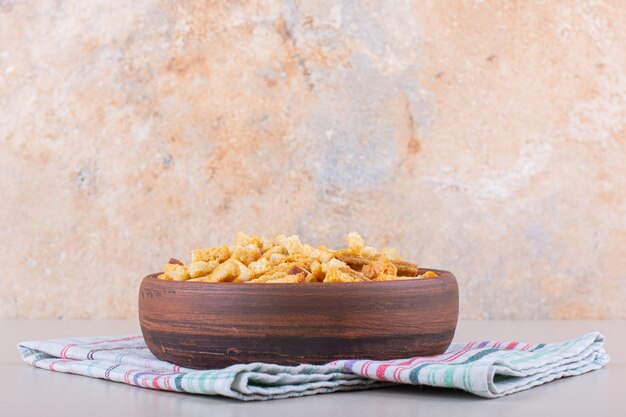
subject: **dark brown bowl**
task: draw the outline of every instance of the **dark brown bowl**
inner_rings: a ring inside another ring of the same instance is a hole
[[[149,275],[142,280],[139,295],[139,320],[147,346],[157,358],[190,368],[220,368],[239,363],[262,362],[292,365],[305,363],[320,364],[339,359],[364,359],[381,360],[442,354],[453,340],[458,318],[458,289],[455,277],[451,272],[434,270],[439,276],[431,279],[357,283],[252,284],[214,283],[164,281],[155,278],[158,274]]]

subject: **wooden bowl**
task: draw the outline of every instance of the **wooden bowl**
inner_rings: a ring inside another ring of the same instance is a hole
[[[326,363],[338,359],[363,359],[382,360],[442,354],[453,340],[458,318],[458,289],[455,277],[451,272],[434,270],[439,276],[431,279],[357,283],[253,284],[183,282],[157,280],[155,273],[144,278],[139,291],[139,316],[141,328],[148,348],[157,358],[190,368],[205,369],[220,368],[239,363],[262,362],[290,365]]]

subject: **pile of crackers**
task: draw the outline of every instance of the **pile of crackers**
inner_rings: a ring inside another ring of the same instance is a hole
[[[364,239],[357,232],[352,232],[347,235],[347,248],[332,250],[324,246],[315,247],[303,242],[297,235],[287,236],[279,234],[272,240],[257,236],[251,236],[238,232],[234,244],[193,250],[191,254],[191,262],[187,265],[175,258],[171,258],[158,278],[163,280],[174,281],[200,282],[263,283],[360,282],[431,278],[437,277],[436,273],[429,271],[419,274],[418,265],[402,260],[394,248],[385,248],[381,250],[365,245]]]

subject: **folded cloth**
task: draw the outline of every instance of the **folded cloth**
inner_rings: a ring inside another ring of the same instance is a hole
[[[209,395],[220,395],[241,400],[265,400],[378,387],[392,383],[433,386],[460,389],[482,397],[494,398],[520,391],[563,377],[577,375],[601,368],[610,360],[604,349],[604,337],[598,333],[590,333],[581,337],[559,343],[531,344],[516,342],[473,342],[466,344],[452,344],[443,355],[384,361],[356,360],[338,360],[325,365],[301,365],[293,367],[262,363],[240,364],[217,370],[195,370],[181,367],[158,359],[150,353],[141,335],[113,337],[92,337],[22,342],[17,346],[25,362],[40,368],[120,382],[146,388]]]

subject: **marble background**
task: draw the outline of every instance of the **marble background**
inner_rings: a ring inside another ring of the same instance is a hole
[[[461,317],[477,319],[626,318],[626,8],[622,1],[343,1],[223,2],[138,0],[134,1],[0,1],[0,217],[1,221],[0,316],[42,318],[135,317],[137,287],[143,275],[159,270],[169,255],[187,259],[190,248],[230,241],[237,230],[263,234],[296,233],[309,240],[338,245],[349,230],[359,230],[371,245],[396,245],[408,260],[456,272],[461,286]]]

